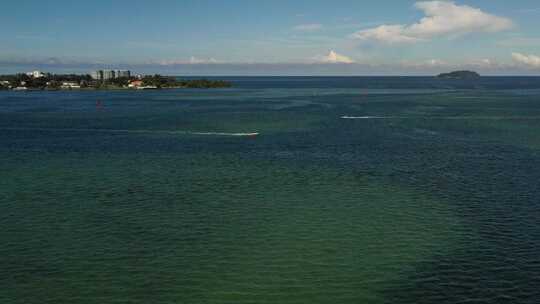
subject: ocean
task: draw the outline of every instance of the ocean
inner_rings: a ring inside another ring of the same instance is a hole
[[[430,77],[220,77],[233,83],[234,88],[205,90],[14,92],[0,90],[0,303],[236,303],[538,303],[540,293],[540,77],[485,77],[474,80],[443,80]]]

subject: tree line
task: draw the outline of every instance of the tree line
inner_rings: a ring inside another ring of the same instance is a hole
[[[136,77],[123,77],[104,80],[95,80],[90,75],[64,74],[45,74],[44,77],[34,78],[25,74],[16,74],[12,75],[0,75],[0,81],[8,81],[11,88],[22,86],[31,89],[59,89],[64,82],[74,82],[78,84],[83,88],[109,89],[114,88],[126,88],[132,81],[141,80],[143,86],[150,86],[158,88],[225,88],[233,86],[230,82],[219,80],[199,79],[187,80],[183,80],[168,76],[164,76],[157,74],[144,76],[140,79]],[[7,89],[7,86],[0,85],[0,89]]]

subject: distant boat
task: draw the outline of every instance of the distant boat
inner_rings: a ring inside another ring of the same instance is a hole
[[[16,87],[11,90],[16,91],[25,91],[29,89],[26,87]]]

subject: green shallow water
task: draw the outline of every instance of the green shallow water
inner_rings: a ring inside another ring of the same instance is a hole
[[[540,155],[539,150],[540,79],[484,78],[472,88],[454,89],[434,79],[397,78],[251,79],[238,79],[240,88],[214,91],[182,90],[147,92],[0,92],[0,288],[0,303],[468,303],[535,303],[540,296]],[[226,134],[260,132],[256,138]],[[95,109],[97,99],[104,101],[105,109]],[[340,119],[344,116],[377,118],[373,119]]]
[[[301,302],[324,303],[334,300],[344,303],[363,301],[382,301],[384,291],[414,270],[413,264],[428,260],[435,253],[449,253],[459,245],[460,220],[448,206],[434,198],[363,176],[328,168],[308,166],[287,166],[273,162],[202,154],[177,156],[156,154],[152,157],[125,155],[104,156],[92,154],[82,156],[69,154],[39,156],[28,163],[14,162],[3,168],[6,178],[2,186],[12,190],[5,199],[13,205],[2,207],[10,212],[2,217],[6,229],[2,233],[4,261],[13,277],[6,282],[10,286],[2,295],[24,302],[40,298],[53,302],[97,303],[109,299],[128,299],[132,303],[160,302],[189,303],[297,303]]]

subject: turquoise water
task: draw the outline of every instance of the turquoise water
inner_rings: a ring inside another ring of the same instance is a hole
[[[540,165],[540,78],[486,78],[472,83],[416,78],[233,78],[236,88],[221,90],[175,90],[147,92],[0,92],[0,303],[535,303],[540,295]],[[98,99],[105,107],[95,107]]]

